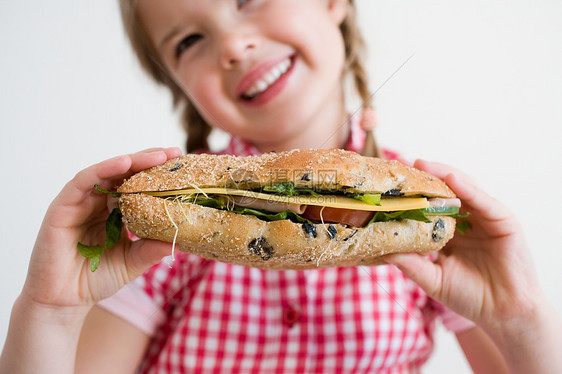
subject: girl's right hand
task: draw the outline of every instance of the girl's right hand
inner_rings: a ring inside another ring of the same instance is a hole
[[[105,189],[111,189],[119,185],[124,179],[141,170],[161,164],[170,159],[181,156],[181,151],[177,147],[167,149],[152,149],[133,154],[116,157],[92,166],[78,173],[63,189],[49,207],[36,240],[31,259],[27,279],[20,297],[31,303],[45,307],[56,308],[77,307],[81,309],[88,309],[98,301],[113,294],[171,252],[171,245],[167,243],[145,240],[133,242],[124,234],[114,247],[105,251],[101,259],[101,264],[95,273],[90,271],[90,260],[83,257],[76,248],[78,242],[90,245],[104,244],[105,238],[105,222],[109,214],[108,206],[113,198],[98,192],[92,187],[96,184]]]

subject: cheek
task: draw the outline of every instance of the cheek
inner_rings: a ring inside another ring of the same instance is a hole
[[[291,45],[296,48],[298,53],[302,55],[308,65],[316,69],[323,70],[328,70],[332,73],[339,74],[343,68],[345,57],[345,52],[343,40],[339,27],[335,24],[324,14],[320,14],[317,12],[302,13],[299,17],[289,17],[283,21],[279,18],[271,21],[267,27],[276,39]],[[313,31],[309,26],[312,24],[316,25]]]
[[[199,104],[206,105],[205,103],[209,97],[213,97],[213,91],[216,91],[217,82],[213,75],[209,73],[208,69],[202,64],[186,63],[179,67],[180,72],[179,79],[183,90],[197,108],[199,108]]]
[[[202,116],[211,126],[223,129],[226,124],[231,118],[235,118],[236,115],[225,93],[224,93],[220,79],[216,75],[203,73],[199,75],[199,79],[194,79],[192,85],[189,85],[189,92],[192,102]]]

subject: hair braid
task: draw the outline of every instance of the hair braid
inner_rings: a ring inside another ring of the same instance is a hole
[[[188,153],[209,148],[208,138],[212,130],[211,126],[204,120],[189,100],[183,111],[182,124],[187,133],[186,149]]]
[[[356,90],[362,100],[364,107],[371,107],[371,96],[368,85],[368,78],[366,70],[363,65],[365,47],[365,43],[356,21],[356,10],[352,0],[350,0],[347,14],[345,19],[340,26],[344,42],[346,58],[344,69],[344,73],[351,73]]]
[[[344,74],[349,73],[352,75],[354,86],[361,99],[363,109],[372,108],[372,95],[369,89],[367,72],[363,64],[364,59],[365,43],[356,21],[356,10],[352,0],[349,0],[349,6],[346,18],[340,27],[344,41],[346,57],[344,69]],[[380,157],[381,155],[378,149],[373,132],[367,129],[364,148],[361,153],[362,155],[376,157]],[[366,113],[362,113],[362,121],[365,117]]]

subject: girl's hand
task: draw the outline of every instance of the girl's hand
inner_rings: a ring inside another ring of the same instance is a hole
[[[535,273],[533,262],[519,223],[511,212],[504,206],[474,185],[470,179],[459,171],[445,165],[418,160],[413,166],[443,179],[454,191],[462,201],[463,211],[471,212],[468,220],[472,226],[464,235],[457,234],[439,254],[435,262],[415,254],[404,254],[388,256],[387,261],[397,266],[409,277],[420,285],[433,298],[447,306],[451,309],[485,327],[494,325],[499,321],[512,320],[528,316],[545,301]]]
[[[101,264],[95,273],[90,271],[90,260],[83,257],[76,248],[78,242],[90,245],[103,245],[105,238],[105,222],[109,214],[108,206],[115,203],[115,199],[94,190],[93,185],[98,184],[105,189],[112,189],[121,184],[124,179],[139,171],[163,163],[169,159],[180,156],[181,152],[177,147],[168,149],[152,149],[134,154],[117,157],[92,166],[78,173],[63,189],[49,207],[38,235],[31,258],[27,279],[20,297],[33,304],[51,308],[84,307],[88,309],[98,301],[113,294],[126,284],[141,274],[171,251],[171,245],[166,243],[144,240],[132,242],[124,234],[114,247],[105,251],[101,259]]]

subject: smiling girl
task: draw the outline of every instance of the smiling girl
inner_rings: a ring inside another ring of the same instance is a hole
[[[9,333],[0,362],[0,373],[44,373],[269,372],[399,373],[418,372],[433,350],[433,324],[440,319],[456,336],[475,372],[560,372],[562,365],[558,352],[562,335],[561,320],[540,289],[518,221],[503,206],[473,185],[467,176],[445,165],[418,161],[414,166],[444,178],[471,212],[472,229],[466,235],[455,237],[434,261],[415,255],[398,255],[386,258],[393,265],[284,271],[256,269],[215,262],[185,253],[177,254],[172,267],[160,259],[171,252],[170,244],[125,238],[104,254],[99,268],[94,274],[76,249],[76,242],[102,242],[109,198],[91,191],[94,183],[110,188],[134,173],[180,155],[179,149],[153,149],[101,162],[77,174],[51,204],[37,238],[25,286],[14,307]],[[184,107],[188,152],[208,152],[208,136],[212,127],[230,133],[231,141],[223,153],[245,155],[302,148],[343,148],[361,152],[365,142],[365,131],[347,112],[343,80],[350,75],[361,98],[368,102],[367,80],[359,57],[362,43],[354,20],[354,3],[350,0],[120,0],[124,23],[140,63],[157,81],[171,88],[176,104]]]

